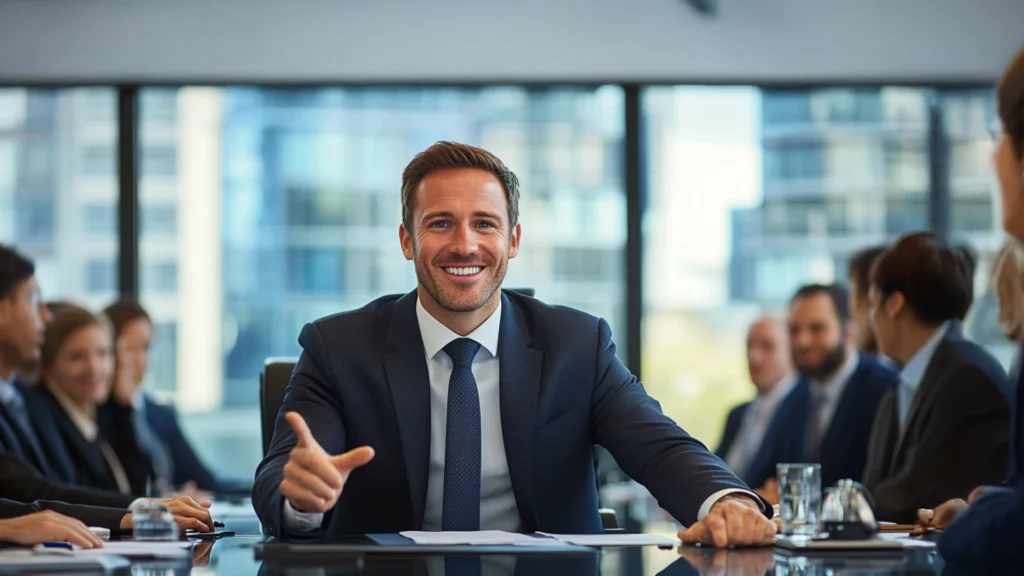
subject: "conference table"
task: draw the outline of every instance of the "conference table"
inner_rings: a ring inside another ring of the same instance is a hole
[[[802,555],[771,548],[716,550],[707,548],[684,547],[671,550],[645,547],[641,548],[611,548],[572,554],[508,554],[480,556],[479,569],[464,573],[485,576],[541,575],[562,576],[587,575],[599,576],[710,575],[765,576],[837,576],[843,574],[872,575],[940,575],[979,574],[978,570],[951,568],[932,550],[914,550],[899,552],[820,553],[816,555]],[[190,561],[167,562],[139,561],[133,565],[132,575],[164,574],[231,575],[287,575],[302,576],[404,574],[422,576],[459,576],[462,572],[450,568],[445,556],[433,554],[343,554],[335,556],[299,557],[281,561],[260,559],[266,539],[260,534],[259,524],[255,517],[236,516],[224,519],[225,529],[234,531],[236,536],[197,543]],[[354,546],[369,544],[368,540],[351,537],[344,542]]]

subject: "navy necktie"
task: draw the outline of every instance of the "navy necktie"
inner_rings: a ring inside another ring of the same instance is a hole
[[[442,521],[442,529],[446,531],[475,531],[480,529],[481,451],[481,428],[479,396],[475,379],[472,372],[472,362],[480,347],[479,343],[466,338],[459,338],[443,348],[454,363],[448,389]]]

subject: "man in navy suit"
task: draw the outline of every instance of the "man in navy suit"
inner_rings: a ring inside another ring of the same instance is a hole
[[[772,459],[778,430],[790,416],[781,408],[797,381],[792,373],[786,323],[782,319],[770,316],[763,316],[751,325],[747,337],[747,358],[750,377],[757,391],[757,397],[732,409],[728,415],[722,439],[716,451],[748,486],[763,486],[769,478],[774,477],[776,463]]]
[[[298,338],[303,350],[292,377],[268,454],[256,472],[253,503],[267,533],[285,539],[356,533],[494,529],[572,533],[601,531],[591,449],[595,443],[608,449],[626,473],[646,486],[669,512],[689,528],[680,537],[717,545],[770,544],[775,530],[768,507],[715,456],[671,421],[618,359],[606,321],[500,289],[510,259],[518,254],[521,230],[518,221],[519,180],[498,158],[483,149],[442,141],[416,156],[403,172],[401,243],[404,256],[415,263],[418,288],[405,296],[381,298],[358,310],[328,317],[305,326]]]
[[[972,492],[969,506],[963,501],[948,502],[939,509],[922,511],[921,520],[941,527],[951,522],[939,542],[939,552],[950,566],[963,565],[972,570],[1017,568],[1024,563],[1024,483],[1024,398],[1022,373],[1019,369],[1011,391],[1013,413],[1011,435],[1010,472],[1003,486]],[[992,158],[1000,186],[1004,230],[1017,241],[1024,242],[1024,49],[1016,55],[1004,74],[997,91],[997,107],[1002,129]]]
[[[876,412],[883,395],[895,385],[898,375],[871,357],[856,350],[846,288],[836,284],[828,285],[813,284],[800,288],[791,300],[789,315],[790,344],[795,368],[801,377],[782,410],[789,416],[780,430],[773,459],[775,463],[786,462],[820,463],[822,483],[826,488],[842,479],[861,479],[866,463],[870,436]],[[775,488],[767,487],[766,493],[771,497]]]

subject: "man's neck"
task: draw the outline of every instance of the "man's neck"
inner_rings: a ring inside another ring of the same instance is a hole
[[[478,309],[466,312],[460,312],[449,310],[440,305],[422,286],[418,286],[417,293],[420,302],[430,315],[453,332],[461,336],[466,336],[470,334],[486,321],[497,309],[501,296],[500,290],[496,290],[490,299]]]
[[[942,328],[943,324],[931,325],[927,325],[908,322],[907,326],[903,331],[900,339],[900,349],[891,358],[897,362],[902,366],[906,365],[920,349],[924,347],[931,338]]]
[[[8,382],[12,381],[15,373],[15,368],[14,364],[8,362],[0,357],[0,381],[4,381]]]

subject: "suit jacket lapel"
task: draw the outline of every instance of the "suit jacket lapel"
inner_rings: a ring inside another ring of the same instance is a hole
[[[924,405],[939,392],[941,381],[940,376],[945,369],[943,360],[945,350],[950,340],[962,338],[959,322],[952,322],[948,328],[945,336],[935,349],[912,400],[904,427],[898,432],[899,436],[893,455],[893,463],[902,461],[903,451],[907,442],[908,432],[912,429],[919,418]],[[897,394],[897,415],[898,413],[898,392]]]
[[[864,474],[864,483],[869,489],[889,476],[893,467],[894,461],[893,456],[899,433],[899,428],[897,412],[897,394],[895,386],[891,391],[886,393],[881,400],[872,430],[869,443],[869,452]]]
[[[502,294],[502,313],[498,346],[500,377],[499,389],[502,432],[511,482],[524,530],[531,531],[537,528],[537,517],[533,506],[532,475],[532,452],[533,436],[543,360],[543,353],[528,346],[531,339],[525,328],[526,324],[519,311],[510,298]]]
[[[410,491],[414,529],[419,530],[422,525],[425,508],[429,466],[430,430],[430,385],[423,344],[415,311],[417,295],[415,290],[395,302],[392,308],[388,338],[388,342],[395,350],[384,355],[383,360],[390,393],[394,404]]]

